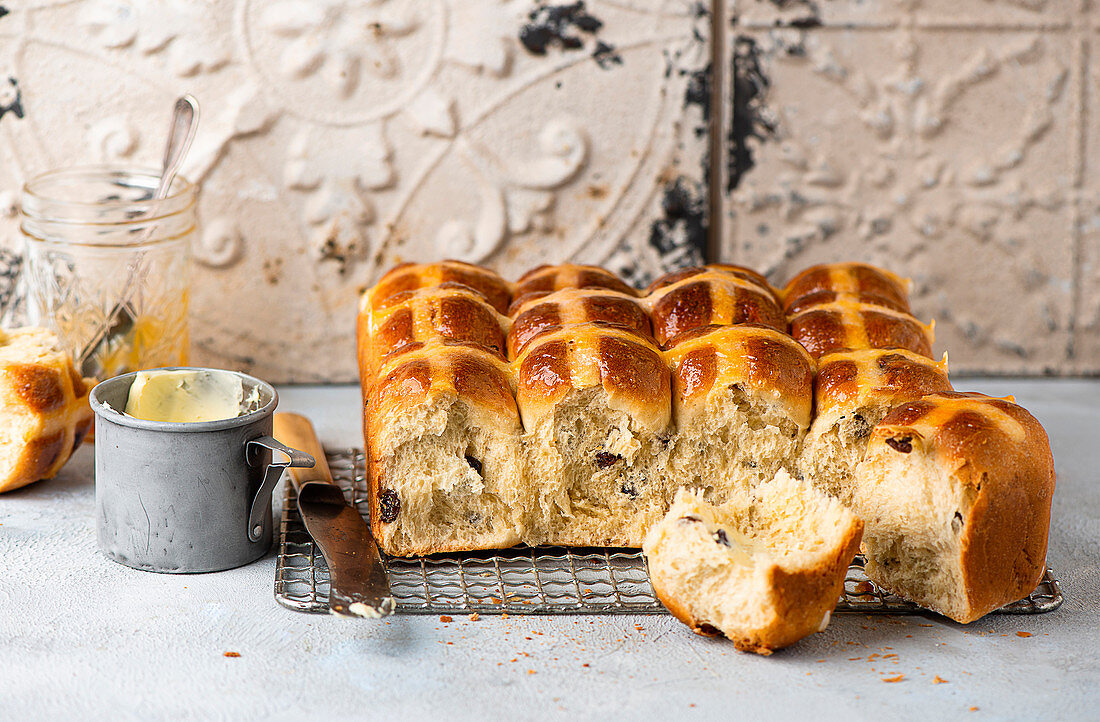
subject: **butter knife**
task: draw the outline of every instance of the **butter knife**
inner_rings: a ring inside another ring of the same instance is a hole
[[[336,615],[378,618],[393,613],[395,605],[378,549],[367,524],[357,509],[347,504],[341,489],[333,483],[324,451],[309,420],[303,416],[289,413],[275,413],[274,436],[281,442],[311,454],[317,462],[313,469],[290,469],[290,477],[297,490],[297,505],[308,532],[321,550],[330,572],[329,609]]]

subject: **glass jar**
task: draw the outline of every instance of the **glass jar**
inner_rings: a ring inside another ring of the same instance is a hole
[[[52,329],[72,354],[77,367],[85,375],[102,379],[145,368],[187,365],[189,349],[188,320],[191,239],[197,234],[197,189],[177,175],[166,199],[151,200],[160,177],[157,171],[96,167],[51,171],[28,182],[23,188],[21,229],[25,240],[24,266],[30,323]]]

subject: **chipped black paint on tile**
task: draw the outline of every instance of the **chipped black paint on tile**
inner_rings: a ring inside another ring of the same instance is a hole
[[[685,92],[684,105],[685,109],[693,105],[699,106],[703,122],[695,127],[694,132],[697,138],[706,137],[708,130],[708,125],[711,113],[712,91],[711,87],[712,67],[709,62],[705,67],[688,73],[689,76]]]
[[[680,176],[664,185],[661,201],[661,217],[651,223],[647,243],[656,250],[659,256],[656,270],[640,267],[636,262],[628,260],[623,263],[608,263],[609,268],[635,288],[644,289],[653,281],[658,274],[704,264],[707,239],[707,200],[706,185],[685,176]]]
[[[7,15],[11,13],[10,12],[5,6],[0,5],[0,18],[2,18]]]
[[[618,54],[614,46],[601,40],[597,44],[593,53],[593,57],[599,66],[603,69],[607,70],[612,68],[616,65],[623,65],[622,57]]]
[[[755,166],[750,141],[753,137],[760,142],[766,142],[775,138],[776,126],[765,106],[765,99],[771,82],[764,73],[760,61],[760,50],[753,37],[737,36],[734,40],[732,60],[732,114],[728,139],[728,175],[727,192],[737,188],[743,176]]]
[[[702,262],[706,248],[707,227],[706,218],[707,198],[704,185],[684,176],[680,176],[665,185],[661,202],[662,218],[652,221],[648,243],[660,253],[663,267],[671,269],[696,265]]]
[[[585,10],[585,4],[582,0],[574,3],[559,5],[542,5],[531,11],[528,16],[529,22],[520,29],[519,39],[524,48],[533,55],[546,55],[549,48],[555,46],[565,50],[577,50],[583,47],[584,40],[578,32],[593,35],[601,29],[604,23]]]
[[[22,100],[21,90],[15,77],[9,77],[8,82],[14,91],[0,91],[0,121],[6,114],[10,113],[21,120],[25,115]],[[4,100],[11,96],[10,102],[5,103]]]
[[[819,8],[814,0],[769,0],[770,3],[782,11],[798,10],[802,13],[795,17],[787,19],[777,19],[775,23],[777,26],[801,28],[817,27],[822,25]]]

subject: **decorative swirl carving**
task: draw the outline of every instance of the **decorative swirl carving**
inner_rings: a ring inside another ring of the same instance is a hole
[[[193,248],[194,258],[205,266],[223,268],[231,265],[239,259],[243,252],[243,239],[240,229],[234,221],[226,217],[218,217],[204,223],[203,229],[197,248]]]
[[[384,0],[362,6],[335,0],[284,0],[266,8],[261,15],[262,25],[271,32],[289,40],[281,55],[281,73],[298,81],[318,74],[340,97],[347,98],[359,87],[360,73],[364,72],[389,80],[400,73],[401,59],[392,45],[394,39],[409,35],[418,29],[421,23],[411,7],[403,3]]]
[[[512,184],[527,188],[548,190],[559,187],[570,181],[584,165],[588,154],[589,143],[580,127],[573,122],[562,119],[556,119],[548,122],[540,131],[538,137],[538,145],[539,155],[532,159],[513,164],[509,174]]]
[[[124,118],[116,117],[103,119],[89,129],[88,137],[92,147],[96,149],[100,160],[105,161],[124,159],[132,157],[139,145],[140,135]]]
[[[480,210],[476,222],[451,218],[441,225],[436,235],[436,245],[448,256],[471,262],[481,262],[497,250],[509,234],[518,234],[531,230],[535,216],[544,216],[553,208],[555,191],[573,180],[584,166],[589,152],[589,141],[578,125],[570,119],[558,118],[547,122],[537,136],[537,156],[522,161],[505,163],[489,151],[463,139],[458,142],[457,149],[468,167],[474,171],[479,188]]]
[[[653,181],[680,160],[694,174],[706,141],[682,133],[682,79],[704,67],[706,54],[680,59],[683,47],[705,48],[706,18],[694,14],[690,0],[625,0],[587,3],[591,14],[598,14],[624,63],[601,68],[594,37],[579,52],[535,56],[523,51],[519,39],[535,0],[136,0],[54,0],[11,4],[11,16],[0,21],[15,42],[0,45],[0,83],[14,77],[41,96],[77,68],[82,82],[66,87],[75,111],[92,118],[91,126],[55,145],[50,136],[64,121],[41,113],[0,123],[0,154],[10,157],[18,171],[0,187],[11,195],[13,179],[71,160],[75,163],[118,160],[154,165],[160,154],[147,137],[172,94],[187,89],[204,102],[203,126],[182,172],[202,187],[203,229],[193,244],[196,263],[224,270],[257,252],[270,259],[298,259],[315,280],[300,299],[302,317],[322,316],[343,305],[379,268],[401,256],[449,255],[506,266],[533,249],[551,248],[559,259],[583,253],[596,262],[634,228],[640,266],[657,268],[643,230],[653,216]],[[264,338],[241,339],[239,328],[220,329],[221,304],[255,290],[250,271],[236,267],[230,274],[244,283],[229,289],[195,279],[196,346],[223,355],[221,346],[264,346]],[[348,378],[351,355],[341,353],[323,361],[284,358],[264,362],[276,378],[309,363],[330,379]],[[627,87],[638,114],[628,125],[601,109],[626,97]],[[291,296],[289,283],[267,289],[275,301],[258,314],[267,320]],[[19,238],[2,196],[0,200],[0,231]],[[326,327],[326,340],[350,344],[350,333]],[[254,349],[241,364],[256,364]]]

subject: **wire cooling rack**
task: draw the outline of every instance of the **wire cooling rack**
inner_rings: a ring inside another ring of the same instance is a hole
[[[456,613],[568,614],[661,614],[666,612],[651,588],[644,558],[639,550],[547,547],[517,547],[512,549],[435,555],[409,559],[382,555],[398,613],[425,614]],[[295,611],[328,614],[329,572],[322,555],[310,537],[298,512],[294,486],[287,482],[283,502],[274,592],[279,603]],[[835,611],[889,614],[906,614],[923,612],[916,605],[880,589],[863,573],[862,558],[857,557],[847,572],[843,593]],[[346,497],[367,518],[368,509],[364,458],[362,450],[352,449],[326,453],[335,482],[343,488]],[[998,613],[1031,614],[1048,612],[1059,608],[1064,598],[1050,568],[1030,596],[1000,609]]]

